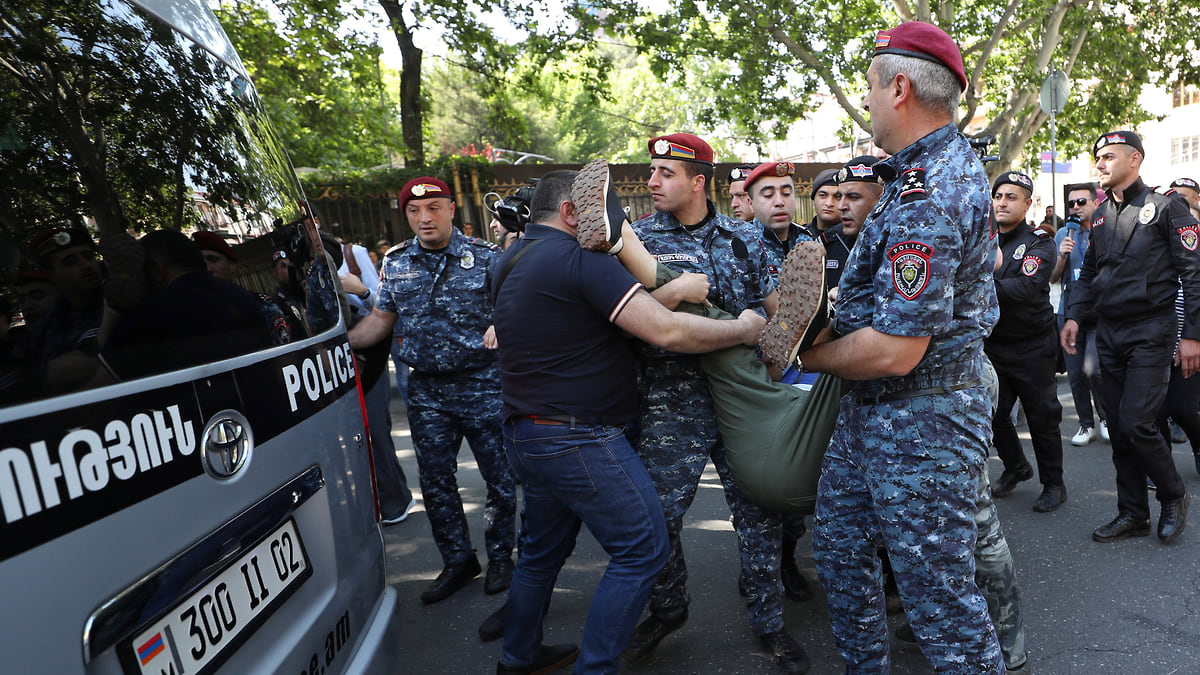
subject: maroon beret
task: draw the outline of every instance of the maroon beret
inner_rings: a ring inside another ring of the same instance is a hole
[[[237,262],[237,256],[227,241],[219,234],[215,232],[201,230],[192,234],[192,239],[201,250],[213,251],[223,255],[233,262]]]
[[[794,164],[790,162],[767,162],[760,165],[752,171],[746,179],[744,189],[748,192],[753,184],[762,177],[789,177],[794,176],[795,172]]]
[[[968,82],[964,69],[961,53],[957,45],[951,37],[941,29],[931,24],[917,21],[903,23],[893,29],[879,32],[876,38],[874,55],[893,54],[918,58],[946,66],[957,78],[964,92],[967,88]]]
[[[688,133],[677,133],[653,138],[648,141],[648,148],[651,158],[659,158],[680,160],[712,165],[714,161],[714,154],[710,145],[696,135]]]
[[[52,254],[70,247],[84,245],[95,249],[96,245],[90,234],[84,228],[68,228],[60,227],[46,230],[39,233],[30,241],[29,248],[34,258],[41,259]]]
[[[409,181],[401,190],[399,194],[399,209],[404,210],[408,201],[436,198],[442,198],[453,199],[449,186],[443,180],[427,176],[422,176]]]

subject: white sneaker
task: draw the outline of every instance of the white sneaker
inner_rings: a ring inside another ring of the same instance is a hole
[[[380,520],[380,525],[389,525],[396,524],[406,521],[411,512],[418,502],[414,496],[410,501],[410,502],[402,513],[396,516],[389,518],[384,518]]]
[[[1076,434],[1072,437],[1071,442],[1073,446],[1084,446],[1089,444],[1095,438],[1096,434],[1095,430],[1091,427],[1087,426],[1081,426]]]
[[[1102,419],[1099,424],[1100,434],[1101,439],[1105,442],[1110,442],[1111,440],[1108,428],[1106,422]]]

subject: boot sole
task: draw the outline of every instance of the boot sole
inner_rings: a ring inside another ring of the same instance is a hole
[[[571,201],[575,206],[578,220],[577,237],[580,246],[587,250],[606,253],[611,252],[614,247],[611,241],[606,205],[606,198],[610,183],[610,177],[607,162],[601,158],[590,162],[583,167],[574,181],[571,190]],[[619,222],[614,227],[621,227]]]
[[[785,258],[780,270],[779,305],[774,317],[766,325],[758,343],[765,362],[784,369],[794,361],[806,341],[810,343],[819,329],[813,330],[824,297],[825,255],[824,247],[815,242],[799,242]]]

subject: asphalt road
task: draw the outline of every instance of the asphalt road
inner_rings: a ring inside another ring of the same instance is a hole
[[[1140,674],[1200,673],[1200,520],[1171,546],[1162,546],[1154,536],[1109,544],[1093,543],[1090,532],[1116,515],[1115,482],[1109,446],[1099,441],[1078,449],[1068,442],[1078,425],[1065,377],[1060,375],[1059,396],[1064,406],[1063,432],[1068,503],[1052,514],[1036,514],[1030,508],[1041,489],[1035,480],[1024,483],[1010,496],[998,501],[1001,520],[1018,568],[1028,649],[1035,673]],[[738,565],[735,540],[719,481],[710,465],[684,526],[683,545],[689,566],[690,622],[663,641],[651,660],[624,672],[652,674],[777,673],[773,660],[759,650],[736,588]],[[417,597],[442,568],[423,508],[419,505],[407,522],[385,528],[388,556],[388,581],[398,590],[404,637],[398,647],[407,662],[406,674],[493,673],[500,654],[500,642],[484,643],[475,635],[480,622],[503,603],[503,596],[484,595],[482,577],[442,603],[425,607]],[[546,624],[547,643],[579,642],[591,595],[608,559],[585,528],[559,579]],[[799,564],[819,596],[804,603],[784,602],[787,628],[808,650],[814,675],[843,673],[829,627],[826,603],[815,576],[808,535],[799,543]],[[484,488],[468,447],[462,446],[458,476],[476,550],[482,550]],[[394,432],[401,461],[415,494],[419,494],[416,465],[401,403],[393,401]],[[893,641],[894,674],[931,674],[932,670],[916,646]],[[1190,490],[1200,496],[1200,481],[1187,445],[1175,445],[1175,460]],[[989,461],[991,476],[997,477],[1003,468],[994,455]],[[904,620],[900,614],[888,617],[893,628]]]

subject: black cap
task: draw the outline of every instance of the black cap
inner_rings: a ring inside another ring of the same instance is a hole
[[[757,166],[753,164],[741,164],[730,169],[729,176],[729,182],[732,183],[746,180],[746,179]]]
[[[844,183],[857,181],[858,182],[878,183],[880,178],[874,169],[874,165],[879,161],[876,157],[868,155],[862,155],[851,160],[839,170],[836,176],[836,181],[839,185]]]
[[[992,189],[993,196],[1001,185],[1010,184],[1024,188],[1029,191],[1032,196],[1033,189],[1033,182],[1031,178],[1022,172],[1011,171],[1002,174],[994,181]]]
[[[1182,187],[1191,189],[1200,192],[1200,183],[1190,178],[1178,178],[1170,183],[1169,187],[1174,188]]]
[[[816,192],[821,187],[825,185],[836,185],[837,181],[838,169],[827,169],[817,174],[813,181],[810,195],[810,199],[815,199]]]
[[[1095,142],[1093,148],[1093,156],[1099,153],[1101,149],[1109,145],[1118,144],[1125,144],[1135,149],[1144,156],[1145,152],[1140,138],[1135,132],[1124,130],[1118,130],[1102,134]]]

